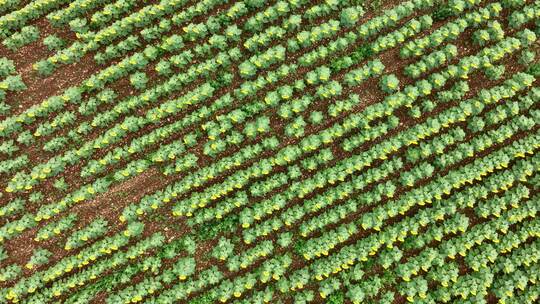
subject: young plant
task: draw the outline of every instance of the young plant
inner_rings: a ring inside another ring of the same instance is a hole
[[[232,255],[234,250],[234,246],[230,240],[226,238],[222,237],[218,242],[218,243],[214,248],[211,253],[214,258],[224,261],[230,256]]]
[[[385,92],[390,94],[398,90],[399,90],[399,81],[397,77],[393,74],[388,74],[390,75],[385,75],[381,77],[380,84],[381,89]]]
[[[324,119],[322,112],[318,111],[312,111],[309,118],[311,123],[317,125],[322,123]]]
[[[145,73],[141,72],[139,72],[132,74],[130,77],[130,82],[132,86],[139,90],[141,90],[145,88],[148,81],[148,79]]]
[[[49,51],[56,51],[60,50],[65,47],[66,43],[65,40],[64,40],[60,38],[55,35],[49,35],[43,39],[43,44],[47,47]]]
[[[48,263],[49,259],[52,255],[52,253],[46,249],[42,249],[40,248],[35,250],[29,261],[24,266],[28,269],[33,269],[34,267],[43,265],[47,263]]]

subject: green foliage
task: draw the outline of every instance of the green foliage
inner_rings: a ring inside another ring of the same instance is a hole
[[[17,138],[17,142],[24,145],[28,146],[35,142],[35,139],[29,131],[23,131],[25,132],[21,132]]]
[[[445,20],[454,15],[452,9],[446,6],[443,6],[434,11],[434,12],[432,15],[434,20],[437,21]]]
[[[217,244],[212,250],[212,256],[217,259],[223,260],[224,261],[225,260],[232,255],[234,250],[234,246],[232,242],[228,239],[221,237],[223,238],[220,238]]]
[[[519,59],[519,63],[523,65],[527,66],[534,62],[535,60],[536,55],[534,51],[532,50],[523,50]]]
[[[34,267],[37,267],[42,265],[48,263],[49,259],[52,255],[52,253],[46,249],[43,249],[39,248],[35,250],[34,251],[28,262],[24,266],[28,269],[34,269]]]
[[[469,129],[475,132],[479,132],[483,130],[485,126],[485,122],[484,121],[481,117],[475,117],[469,122],[468,127]]]
[[[38,28],[34,26],[25,26],[18,32],[3,40],[3,45],[12,51],[17,51],[18,49],[35,41],[39,38],[40,33]]]
[[[324,119],[322,112],[318,111],[312,111],[309,118],[311,123],[317,125],[322,123]]]
[[[345,298],[343,292],[338,291],[333,293],[327,298],[326,303],[331,304],[341,304],[345,303],[344,300]]]
[[[506,70],[504,65],[497,65],[485,69],[485,73],[487,77],[491,80],[499,80],[504,75],[505,71]]]
[[[161,75],[169,75],[172,73],[171,64],[169,61],[164,60],[160,60],[156,65],[155,69],[158,74]]]
[[[15,74],[15,67],[13,61],[5,57],[1,57],[0,60],[0,78],[3,78],[11,74]]]
[[[293,120],[290,124],[287,125],[285,129],[285,133],[287,136],[294,137],[302,137],[304,134],[306,125],[307,125],[302,116],[298,116],[297,118]]]
[[[365,59],[370,57],[373,55],[373,51],[370,45],[366,44],[363,44],[354,51],[347,56],[338,58],[333,60],[330,65],[333,71],[338,71],[349,67],[356,63],[360,62]]]
[[[47,47],[49,51],[56,51],[60,50],[66,46],[66,41],[59,37],[53,34],[54,35],[49,35],[43,39],[43,44]]]
[[[540,18],[538,4],[508,0],[486,3],[479,0],[416,0],[387,3],[360,0],[286,1],[162,0],[148,3],[132,0],[34,0],[0,18],[0,36],[5,38],[44,15],[54,27],[71,27],[77,39],[62,47],[49,37],[43,42],[57,52],[32,65],[43,76],[64,65],[84,66],[89,55],[104,65],[79,83],[25,109],[26,99],[17,100],[25,86],[12,61],[0,59],[0,97],[12,106],[11,114],[0,122],[0,170],[6,181],[0,209],[0,243],[33,237],[32,248],[50,248],[60,242],[68,252],[52,259],[50,253],[35,251],[24,274],[0,248],[0,280],[5,283],[3,302],[45,303],[61,299],[67,303],[88,303],[105,291],[107,303],[304,303],[392,303],[398,300],[425,303],[485,303],[485,294],[493,294],[502,302],[536,302],[534,282],[538,281],[537,196],[540,89],[534,88],[538,77],[533,52],[538,34],[527,28]],[[504,67],[507,58],[520,58],[528,73]],[[116,92],[108,87],[128,78],[136,90]],[[385,7],[365,18],[359,5]],[[87,217],[93,213],[120,215],[117,220]],[[144,71],[153,66],[159,77],[149,82]],[[491,81],[478,85],[479,73],[485,73]],[[63,81],[61,72],[44,82]],[[458,41],[470,32],[474,43]],[[141,179],[149,184],[133,187]],[[33,151],[46,151],[34,158]]]
[[[52,63],[46,60],[40,60],[33,64],[33,68],[42,76],[48,76],[52,74],[54,72],[55,68],[55,64]]]
[[[345,73],[344,79],[346,83],[350,86],[358,85],[366,80],[371,77],[375,77],[380,75],[385,71],[385,67],[379,59],[377,59],[369,62],[361,68],[352,70],[346,74]]]
[[[39,192],[35,192],[31,193],[28,199],[28,201],[34,204],[36,204],[41,203],[44,197],[43,193]]]
[[[399,90],[399,81],[397,77],[393,74],[389,74],[391,75],[386,75],[382,76],[380,82],[380,86],[383,91],[387,93],[391,93],[396,91]]]
[[[53,185],[56,189],[63,191],[67,191],[69,186],[65,181],[66,180],[62,177],[57,179],[56,179]]]
[[[22,267],[16,264],[12,264],[5,267],[1,268],[0,269],[0,282],[5,282],[13,280],[20,276],[22,272]]]
[[[254,121],[250,123],[246,123],[246,125],[243,131],[244,134],[249,137],[253,138],[257,136],[257,135],[261,133],[265,133],[270,131],[270,121],[268,117],[263,116],[258,118]]]
[[[141,90],[145,88],[148,81],[148,78],[145,73],[141,72],[139,72],[132,74],[130,77],[130,82],[132,86],[139,90]]]
[[[531,65],[530,65],[527,70],[527,74],[528,73],[535,76],[535,77],[540,76],[540,63],[536,63]]]
[[[8,254],[3,246],[0,246],[0,261],[1,261],[5,260],[8,256]]]
[[[341,16],[341,25],[346,27],[350,27],[354,26],[357,21],[358,21],[360,16],[363,15],[364,11],[363,10],[360,6],[355,6],[357,7],[350,7],[343,10],[342,9]]]
[[[0,83],[0,92],[3,91],[21,91],[26,89],[26,86],[23,81],[21,75],[10,75],[3,79]]]
[[[69,22],[69,26],[72,31],[79,34],[83,34],[89,31],[89,29],[87,19],[83,18],[76,18],[70,21]]]
[[[98,218],[93,221],[86,226],[79,230],[73,233],[66,241],[64,248],[66,250],[70,250],[78,248],[82,246],[90,240],[95,239],[105,234],[107,230],[108,223],[105,219]]]
[[[293,234],[289,232],[284,233],[280,234],[278,239],[277,242],[282,248],[285,248],[289,247],[292,243],[294,239]]]
[[[67,146],[68,142],[68,138],[67,138],[63,136],[59,136],[52,139],[46,143],[44,144],[43,149],[44,151],[49,152],[55,152],[59,151]]]
[[[238,224],[239,220],[237,215],[231,215],[219,221],[211,222],[207,224],[202,225],[198,230],[197,237],[201,240],[208,240],[214,238],[221,233],[228,232],[234,229],[234,227]]]
[[[6,140],[8,141],[3,141],[0,145],[0,153],[10,156],[14,153],[20,149],[15,144],[13,140]]]

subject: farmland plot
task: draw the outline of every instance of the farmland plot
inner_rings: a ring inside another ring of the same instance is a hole
[[[537,303],[540,291],[540,217],[535,216],[540,209],[540,64],[537,57],[540,28],[540,0],[420,0],[396,1],[332,0],[0,0],[0,303],[246,303]]]

